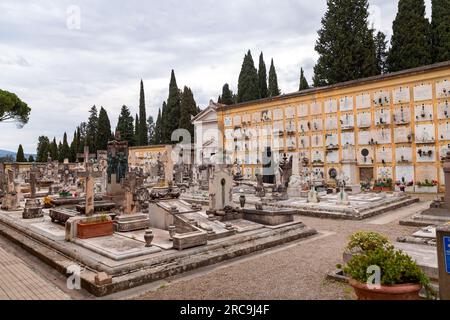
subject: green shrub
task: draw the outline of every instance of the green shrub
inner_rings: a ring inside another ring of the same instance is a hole
[[[411,257],[399,250],[395,250],[393,246],[389,245],[376,248],[354,256],[347,264],[343,271],[353,279],[362,283],[366,283],[371,274],[367,272],[371,266],[378,266],[381,271],[381,285],[417,284],[421,284],[426,290],[428,298],[436,296],[436,294],[430,285],[430,282],[428,278],[412,259]]]
[[[384,247],[390,243],[388,238],[378,233],[372,232],[357,232],[350,237],[350,240],[346,248],[348,252],[349,251],[368,251],[373,250],[380,247]]]

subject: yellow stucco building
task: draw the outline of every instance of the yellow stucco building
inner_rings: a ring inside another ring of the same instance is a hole
[[[380,179],[390,179],[408,184],[412,182],[417,185],[426,181],[436,181],[442,191],[444,184],[442,159],[450,149],[450,61],[424,67],[342,83],[331,86],[306,90],[271,98],[228,106],[220,106],[217,111],[219,129],[222,133],[220,145],[227,151],[232,160],[242,165],[244,178],[252,179],[261,169],[261,158],[266,147],[270,147],[276,163],[282,156],[298,155],[309,160],[309,168],[316,175],[329,180],[330,169],[342,170],[343,163],[347,161],[355,161],[356,182]]]

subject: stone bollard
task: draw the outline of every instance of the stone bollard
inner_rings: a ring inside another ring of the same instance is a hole
[[[440,226],[436,229],[437,251],[438,260],[439,280],[439,292],[441,300],[450,300],[450,224],[445,224],[447,225]]]

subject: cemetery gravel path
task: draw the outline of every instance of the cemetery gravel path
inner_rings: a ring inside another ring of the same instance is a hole
[[[166,279],[166,283],[155,290],[141,295],[138,299],[214,300],[218,299],[259,300],[279,299],[294,300],[331,300],[354,299],[353,291],[348,285],[325,279],[327,274],[336,269],[336,264],[342,263],[342,253],[350,235],[358,231],[375,231],[385,234],[394,242],[398,236],[410,234],[419,228],[400,226],[395,211],[382,216],[391,216],[395,220],[383,225],[369,224],[370,221],[347,221],[302,217],[298,217],[299,220],[325,234],[322,238],[313,241],[309,240],[297,242],[294,246],[287,244],[285,249],[277,248],[268,254],[259,254],[229,263],[225,262],[223,266],[214,266],[206,272],[202,272],[183,278]],[[407,208],[413,213],[414,205]]]

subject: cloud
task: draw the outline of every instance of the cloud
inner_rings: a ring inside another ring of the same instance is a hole
[[[223,83],[229,83],[232,89],[236,90],[238,76],[244,54],[251,48],[256,64],[259,53],[263,51],[267,65],[274,57],[281,89],[286,93],[297,90],[300,66],[304,68],[309,81],[317,57],[314,46],[322,17],[326,9],[326,0],[315,1],[297,0],[232,0],[228,1],[198,0],[175,1],[105,0],[92,1],[82,0],[26,0],[22,1],[2,0],[0,4],[0,53],[1,88],[16,93],[32,107],[30,122],[20,131],[13,125],[1,124],[0,149],[16,150],[21,142],[26,152],[35,152],[38,135],[46,135],[61,139],[65,130],[71,138],[76,126],[87,119],[91,105],[104,106],[114,127],[122,105],[127,104],[136,114],[139,98],[139,80],[144,79],[148,113],[155,117],[167,95],[171,68],[175,69],[179,87],[186,85],[192,88],[197,102],[203,108],[220,94]],[[389,33],[397,7],[393,0],[371,0],[381,16],[380,28]],[[73,20],[73,10],[68,14],[67,9],[73,5],[78,6],[80,13],[79,20]],[[79,28],[68,28],[68,20],[79,23]]]

